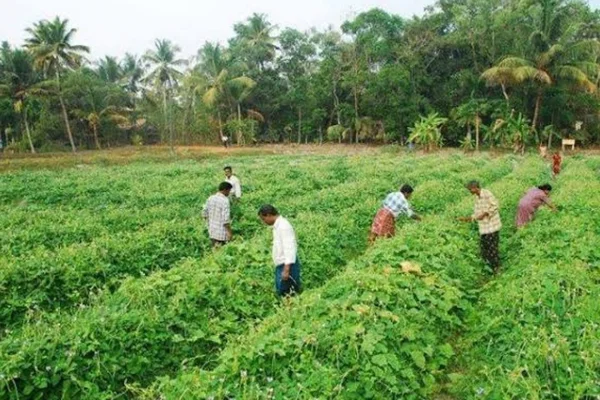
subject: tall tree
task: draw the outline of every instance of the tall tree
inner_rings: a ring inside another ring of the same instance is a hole
[[[32,153],[36,152],[33,142],[30,127],[29,119],[30,101],[33,96],[46,93],[45,84],[40,82],[40,78],[33,68],[33,61],[28,52],[20,49],[11,49],[5,41],[0,50],[0,63],[2,67],[0,70],[0,93],[8,96],[12,99],[14,111],[20,116],[27,140]]]
[[[316,46],[307,34],[298,31],[294,29],[286,29],[280,34],[281,55],[278,60],[279,68],[285,80],[288,89],[284,94],[283,103],[291,108],[296,110],[298,118],[297,126],[298,138],[298,143],[301,143],[303,127],[302,128],[303,115],[309,115],[309,108],[314,106],[311,97],[312,92],[310,89],[312,77],[315,71]]]
[[[161,92],[163,105],[164,120],[165,128],[169,133],[169,142],[172,150],[174,145],[173,141],[174,137],[173,127],[169,118],[169,107],[174,88],[178,85],[178,80],[183,74],[179,68],[187,64],[186,60],[177,58],[178,53],[181,51],[179,47],[168,40],[164,39],[163,40],[157,39],[155,42],[155,49],[148,51],[144,56],[144,60],[149,63],[150,71],[145,80],[151,83]]]
[[[97,62],[97,72],[100,78],[109,83],[116,83],[120,81],[123,77],[123,71],[120,64],[115,57],[106,56]]]
[[[57,16],[53,21],[44,20],[34,24],[33,28],[28,28],[27,31],[30,35],[26,40],[26,47],[32,54],[34,58],[34,66],[48,76],[54,74],[56,81],[58,91],[58,95],[66,128],[72,151],[75,152],[76,148],[64,99],[62,93],[61,79],[63,71],[67,69],[79,68],[83,60],[83,53],[89,53],[89,49],[87,46],[71,44],[77,30],[73,28],[68,29],[68,19],[61,19]]]

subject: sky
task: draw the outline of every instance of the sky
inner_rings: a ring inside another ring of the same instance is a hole
[[[357,13],[376,7],[409,18],[415,15],[422,15],[426,6],[434,4],[435,0],[261,0],[49,0],[0,0],[0,4],[9,1],[11,6],[0,6],[0,42],[5,40],[14,45],[21,45],[27,35],[24,30],[36,21],[58,17],[70,19],[70,26],[79,29],[73,43],[91,46],[91,59],[97,59],[105,55],[122,56],[127,52],[142,54],[153,45],[155,38],[170,39],[181,47],[183,57],[193,56],[206,40],[225,42],[233,35],[233,25],[244,20],[254,12],[266,14],[271,22],[281,28],[292,27],[303,31],[313,27],[325,29],[330,25],[337,26]]]
[[[281,28],[289,27],[304,30],[314,27],[325,30],[330,24],[338,29],[342,22],[361,12],[376,7],[407,18],[423,14],[425,7],[435,4],[435,0],[252,0],[53,0],[0,0],[0,42],[5,40],[16,46],[22,44],[26,36],[25,29],[37,21],[57,16],[70,19],[70,26],[79,29],[73,43],[91,46],[90,59],[97,59],[107,55],[122,57],[127,52],[140,55],[152,47],[156,38],[170,39],[181,47],[183,57],[191,57],[207,41],[216,41],[224,43],[233,35],[233,25],[244,20],[254,12],[266,14],[271,22]],[[588,0],[592,8],[600,8],[600,0]],[[4,1],[11,5],[1,5]]]

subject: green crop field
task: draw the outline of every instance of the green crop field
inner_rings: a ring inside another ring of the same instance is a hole
[[[0,399],[590,399],[600,398],[600,157],[589,155],[569,155],[551,193],[559,212],[541,209],[533,222],[518,232],[513,225],[518,200],[530,186],[552,181],[548,163],[536,156],[442,153],[407,155],[374,151],[356,155],[242,155],[198,160],[184,159],[88,164],[50,169],[4,169],[0,176]],[[256,217],[260,204],[273,203],[297,230],[305,291],[295,298],[278,300],[274,293],[270,230]],[[501,234],[502,273],[493,277],[479,258],[477,226],[458,223],[455,218],[470,214],[474,200],[463,184],[477,178],[499,198],[504,227]],[[233,242],[213,252],[201,214],[202,205],[221,180],[223,165],[231,165],[242,181],[244,196],[233,208]],[[416,187],[411,203],[424,221],[399,220],[396,237],[367,246],[369,226],[385,195],[405,182]],[[422,274],[402,273],[400,262],[418,263]]]

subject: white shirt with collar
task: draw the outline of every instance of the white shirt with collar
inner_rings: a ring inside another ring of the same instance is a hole
[[[241,189],[241,184],[240,180],[236,176],[232,175],[228,178],[226,178],[226,182],[230,183],[232,186],[232,192],[235,197],[239,199],[239,197],[240,199],[242,194]]]
[[[297,245],[295,232],[288,220],[280,216],[278,216],[273,226],[273,247],[272,254],[274,263],[276,266],[284,264],[294,264],[297,260]]]

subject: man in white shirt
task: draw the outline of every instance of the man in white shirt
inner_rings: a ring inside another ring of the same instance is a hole
[[[226,180],[224,180],[232,185],[232,192],[234,196],[234,198],[239,200],[240,199],[242,194],[241,189],[241,183],[239,179],[239,178],[232,174],[232,167],[228,166],[227,165],[224,169]]]
[[[272,251],[273,261],[276,267],[275,272],[275,285],[278,296],[293,295],[300,292],[301,288],[301,280],[300,278],[301,266],[297,256],[297,244],[295,232],[288,220],[280,216],[276,208],[271,205],[263,205],[259,210],[258,214],[261,220],[266,224],[273,227],[273,246]]]
[[[231,184],[227,182],[222,182],[219,186],[219,191],[215,194],[209,197],[203,208],[202,215],[207,221],[207,225],[210,239],[213,247],[218,247],[231,240],[232,236],[229,198],[228,197],[232,188]]]

